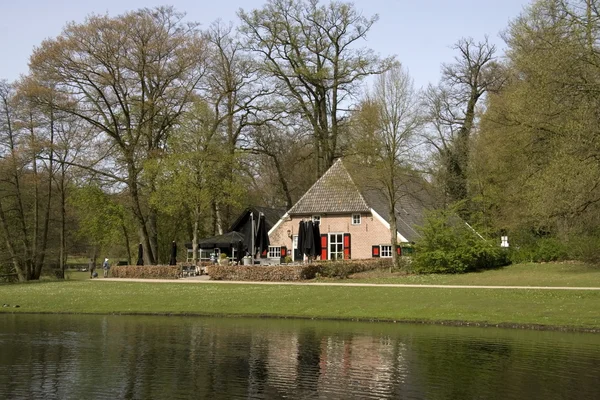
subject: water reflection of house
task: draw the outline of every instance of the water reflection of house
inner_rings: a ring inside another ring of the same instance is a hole
[[[289,332],[289,334],[281,335],[270,335],[268,339],[268,349],[267,362],[270,373],[268,379],[268,384],[283,393],[289,392],[290,388],[293,388],[298,376],[298,338],[296,332]],[[288,394],[293,395],[293,393]]]
[[[403,381],[407,373],[406,366],[402,364],[403,357],[401,353],[406,349],[402,346],[398,347],[393,340],[384,337],[362,336],[353,336],[349,338],[343,338],[331,336],[323,338],[321,345],[321,372],[318,384],[321,391],[326,391],[333,386],[346,388],[355,393],[366,393],[384,398],[391,398],[399,383]]]

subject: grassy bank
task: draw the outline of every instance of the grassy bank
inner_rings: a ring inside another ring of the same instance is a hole
[[[445,289],[411,288],[344,287],[263,285],[245,285],[108,282],[84,280],[63,282],[53,281],[22,284],[0,285],[0,304],[19,304],[19,308],[0,308],[0,312],[133,313],[267,316],[317,318],[440,322],[449,321],[511,326],[530,326],[539,325],[600,331],[600,291]]]
[[[557,262],[541,264],[531,263],[517,264],[498,269],[462,274],[445,275],[441,274],[419,275],[409,275],[378,270],[359,273],[352,276],[345,282],[365,283],[425,284],[458,285],[507,286],[542,286],[559,287],[563,286],[570,287],[600,287],[600,267],[586,264],[569,262],[561,263]],[[320,281],[333,281],[335,280],[320,279]]]

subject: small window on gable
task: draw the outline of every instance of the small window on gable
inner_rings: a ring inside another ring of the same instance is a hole
[[[352,225],[360,225],[361,223],[361,214],[353,214],[352,217]]]
[[[321,216],[319,215],[313,215],[312,217],[312,221],[315,222],[319,222],[320,225],[321,220]]]

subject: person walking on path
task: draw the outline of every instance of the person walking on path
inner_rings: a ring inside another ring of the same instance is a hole
[[[105,259],[103,263],[103,268],[104,272],[103,275],[105,278],[108,277],[108,271],[110,267],[108,258],[105,258]]]
[[[90,273],[90,278],[91,278],[95,277],[93,276],[95,269],[95,263],[93,259],[91,257],[88,264],[88,268]]]

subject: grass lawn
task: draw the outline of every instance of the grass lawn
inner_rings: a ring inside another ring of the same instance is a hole
[[[361,283],[376,283],[466,285],[501,286],[546,286],[555,287],[559,286],[576,287],[600,287],[600,267],[579,263],[557,263],[540,264],[530,263],[512,265],[498,269],[464,274],[444,275],[440,274],[422,275],[409,275],[398,273],[390,273],[386,271],[370,271],[352,275],[348,280],[334,280],[321,278],[320,281],[327,281]]]
[[[19,305],[19,308],[0,308],[0,312],[99,313],[230,315],[358,319],[366,320],[375,319],[402,321],[455,321],[507,325],[542,325],[592,330],[600,330],[600,291],[516,290],[454,289],[366,287],[260,285],[246,284],[241,285],[205,284],[110,282],[74,279],[65,281],[49,281],[0,285],[0,304]]]

